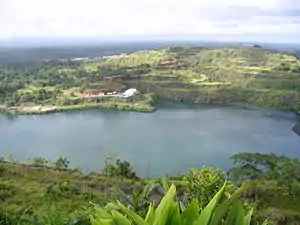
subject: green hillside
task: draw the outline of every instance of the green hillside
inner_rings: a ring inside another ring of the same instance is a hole
[[[81,61],[65,60],[44,62],[34,67],[20,69],[11,67],[0,67],[0,97],[1,107],[25,105],[57,106],[61,108],[73,108],[102,107],[110,107],[132,110],[152,111],[154,101],[143,95],[153,93],[155,97],[173,100],[187,101],[195,103],[230,104],[242,103],[300,112],[299,98],[300,84],[300,61],[292,55],[268,51],[259,46],[253,47],[240,46],[236,47],[211,49],[199,46],[171,46],[157,50],[144,50],[116,55],[106,58],[93,58]],[[114,98],[86,98],[86,93],[105,90],[121,92],[131,87],[136,88],[140,91],[140,99],[131,100],[124,103]],[[139,106],[135,110],[135,104]]]
[[[240,211],[248,212],[253,210],[252,224],[261,224],[266,219],[270,220],[268,224],[280,224],[295,225],[299,224],[300,188],[299,171],[300,161],[282,156],[247,153],[242,153],[232,156],[235,166],[226,173],[217,168],[203,167],[199,169],[193,168],[183,174],[164,179],[158,178],[137,178],[130,163],[125,161],[108,161],[103,171],[99,172],[82,173],[79,169],[68,169],[69,162],[66,158],[60,157],[52,163],[43,158],[34,158],[22,163],[15,161],[11,155],[0,158],[0,225],[67,225],[121,224],[119,223],[102,223],[93,221],[94,215],[98,220],[105,219],[108,215],[103,210],[105,205],[120,202],[133,212],[145,218],[148,208],[150,204],[155,207],[161,202],[161,198],[165,195],[169,185],[175,184],[177,192],[175,200],[182,210],[191,203],[197,206],[194,213],[199,213],[219,191],[223,185],[224,190],[218,201],[232,201],[239,204]],[[232,225],[251,224],[249,223],[227,223],[223,220],[217,223],[208,223],[219,225],[228,224]],[[230,211],[231,202],[223,213]],[[146,224],[140,222],[124,224]],[[126,217],[129,221],[133,217]],[[165,224],[175,224],[173,223],[161,223]]]

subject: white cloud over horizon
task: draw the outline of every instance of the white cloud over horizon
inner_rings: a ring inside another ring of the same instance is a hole
[[[83,37],[134,36],[160,36],[177,35],[196,38],[209,37],[228,39],[254,38],[259,39],[298,40],[300,36],[300,4],[296,3],[300,0],[252,0],[247,2],[239,0],[158,0],[55,0],[0,0],[0,38],[27,37]]]

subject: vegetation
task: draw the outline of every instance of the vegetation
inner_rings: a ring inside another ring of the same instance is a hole
[[[83,60],[64,59],[56,60],[47,60],[34,64],[30,63],[20,66],[18,62],[0,65],[0,110],[10,109],[10,112],[25,114],[54,112],[58,111],[96,107],[115,108],[124,110],[153,111],[155,97],[197,103],[229,104],[242,103],[300,112],[299,98],[300,86],[300,62],[298,58],[291,54],[267,50],[259,46],[248,47],[242,46],[226,48],[210,48],[195,46],[172,46],[154,50],[144,50],[121,54],[106,58],[97,57]],[[122,92],[128,88],[137,88],[140,92],[139,97],[128,99],[112,98],[100,96],[89,97],[89,93],[108,91]],[[39,106],[45,109],[56,107],[56,110],[38,110]],[[15,108],[8,108],[13,105]]]
[[[234,167],[227,171],[209,167],[193,168],[185,174],[166,179],[154,178],[138,178],[129,162],[118,160],[108,163],[102,172],[83,173],[78,169],[70,169],[68,158],[58,157],[55,163],[41,157],[30,159],[25,163],[17,162],[10,153],[0,158],[0,225],[44,224],[46,225],[137,224],[267,224],[287,224],[300,224],[300,160],[272,154],[241,153],[233,156]],[[98,57],[82,60],[71,60],[75,53],[62,50],[67,59],[55,59],[52,51],[43,49],[49,56],[48,60],[39,61],[26,59],[22,54],[30,54],[27,49],[17,55],[20,61],[3,59],[1,55],[9,55],[6,49],[0,56],[0,111],[16,114],[25,114],[46,113],[97,107],[150,112],[154,110],[155,99],[160,98],[197,103],[230,104],[242,103],[300,112],[300,60],[292,54],[269,51],[257,45],[252,47],[209,48],[196,46],[172,46],[160,49],[136,51],[105,58]],[[126,99],[102,96],[102,92],[111,91],[122,92],[128,88],[138,88],[139,95]],[[90,56],[97,56],[96,52],[90,49]]]
[[[272,154],[241,153],[233,156],[235,165],[231,170],[224,172],[217,168],[205,167],[198,169],[194,168],[185,174],[178,176],[161,179],[133,177],[134,172],[129,162],[118,160],[112,163],[108,162],[103,172],[84,174],[79,170],[68,168],[69,163],[66,158],[60,157],[54,162],[50,162],[42,158],[29,159],[25,165],[15,161],[10,153],[2,158],[0,164],[0,198],[1,202],[0,211],[0,224],[102,224],[155,224],[159,221],[163,224],[280,224],[300,224],[300,184],[300,161],[298,160]],[[187,214],[191,220],[186,221]]]
[[[190,204],[185,207],[181,212],[178,204],[174,199],[176,193],[176,189],[175,185],[172,185],[156,209],[151,204],[149,207],[145,219],[144,219],[121,203],[117,201],[117,204],[110,203],[104,208],[97,208],[97,213],[91,218],[91,224],[115,224],[119,225],[128,224],[146,225],[159,224],[166,225],[164,224],[193,225],[202,224],[211,225],[215,224],[242,225],[250,225],[253,209],[244,214],[243,205],[238,203],[233,203],[240,191],[239,190],[231,197],[222,203],[218,204],[221,197],[224,191],[226,183],[223,186],[212,199],[205,208],[200,208],[197,199],[192,200]]]

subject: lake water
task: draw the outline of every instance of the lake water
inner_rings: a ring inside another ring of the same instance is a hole
[[[13,117],[0,114],[0,155],[10,151],[17,159],[22,161],[27,158],[44,157],[50,160],[56,159],[59,155],[66,156],[70,161],[72,167],[81,167],[84,171],[99,170],[103,167],[106,155],[132,162],[139,175],[146,176],[157,176],[167,174],[178,174],[186,171],[191,167],[201,167],[202,165],[217,166],[227,169],[231,166],[230,156],[239,152],[246,152],[275,153],[300,158],[300,137],[293,133],[291,129],[299,119],[295,114],[276,111],[225,106],[190,106],[182,104],[168,104],[153,113],[144,113],[101,110],[97,109],[59,113],[46,115],[19,116]]]

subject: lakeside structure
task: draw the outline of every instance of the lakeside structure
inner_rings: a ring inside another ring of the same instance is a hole
[[[119,93],[115,91],[101,91],[97,90],[93,91],[88,91],[85,97],[90,98],[107,97],[113,97],[128,98],[137,94],[139,94],[138,93],[137,89],[133,88],[129,88],[131,89],[128,89],[122,93]]]
[[[45,113],[55,112],[59,110],[65,109],[69,108],[67,107],[53,106],[33,105],[29,103],[29,105],[26,105],[22,104],[18,106],[10,106],[0,105],[0,110],[8,112],[15,111],[15,112],[20,114]],[[138,90],[134,88],[130,88],[123,92],[124,93],[119,93],[115,91],[107,91],[95,90],[87,92],[83,97],[84,98],[98,98],[111,97],[124,98],[128,98],[137,94],[138,94]],[[78,106],[80,109],[80,103]]]

